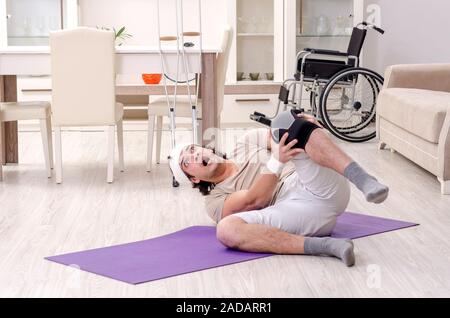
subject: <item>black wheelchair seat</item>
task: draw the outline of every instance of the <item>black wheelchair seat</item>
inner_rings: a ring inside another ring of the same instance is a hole
[[[304,68],[303,73],[306,78],[310,78],[320,80],[328,80],[332,77],[337,73],[345,69],[353,67],[353,65],[349,65],[345,63],[345,61],[330,60],[318,59],[307,59],[307,63],[304,64]],[[299,59],[297,65],[298,74],[301,70],[302,60]]]

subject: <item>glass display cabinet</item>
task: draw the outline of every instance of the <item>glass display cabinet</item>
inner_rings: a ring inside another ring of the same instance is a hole
[[[49,33],[52,31],[74,26],[78,24],[78,0],[0,0],[0,16],[2,19],[0,23],[0,46],[25,46],[48,45],[49,37]]]

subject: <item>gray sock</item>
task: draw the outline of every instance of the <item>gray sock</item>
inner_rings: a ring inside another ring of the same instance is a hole
[[[363,192],[365,196],[367,201],[375,203],[380,203],[384,201],[388,196],[389,188],[386,186],[378,182],[376,178],[370,175],[360,166],[355,162],[351,162],[346,168],[344,172],[344,176],[356,186],[359,190]]]
[[[304,244],[304,253],[310,255],[327,255],[336,257],[340,259],[348,266],[353,266],[355,262],[355,258],[353,248],[354,248],[353,243],[351,240],[331,238],[332,237],[305,237]]]

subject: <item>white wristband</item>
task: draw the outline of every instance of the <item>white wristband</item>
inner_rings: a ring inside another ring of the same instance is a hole
[[[277,175],[280,175],[284,166],[284,164],[279,161],[272,155],[266,165],[267,169],[271,172]]]

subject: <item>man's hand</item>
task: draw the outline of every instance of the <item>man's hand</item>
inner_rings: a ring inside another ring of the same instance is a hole
[[[323,127],[314,116],[302,113],[299,113],[297,116],[300,118],[302,118],[310,122],[315,124],[320,127],[323,128]]]
[[[280,162],[284,164],[288,162],[303,151],[302,149],[298,148],[296,148],[292,149],[292,148],[297,142],[297,140],[295,139],[285,145],[287,139],[289,135],[287,131],[282,137],[278,145],[275,141],[271,140],[271,151],[273,156]]]

